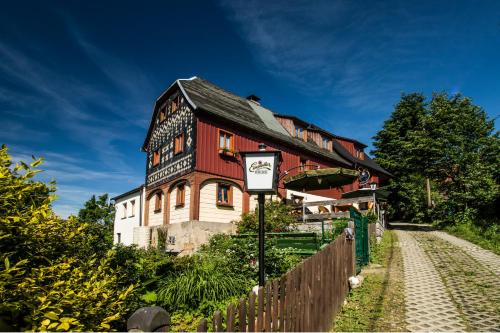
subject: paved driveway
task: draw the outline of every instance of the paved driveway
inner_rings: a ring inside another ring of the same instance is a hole
[[[396,231],[402,251],[404,267],[406,313],[407,329],[411,331],[440,331],[461,330],[484,331],[500,331],[500,257],[471,243],[439,231],[434,231],[428,226],[416,226],[408,224],[399,223],[392,226]]]

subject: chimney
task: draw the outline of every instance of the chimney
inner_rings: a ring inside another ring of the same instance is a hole
[[[246,99],[255,103],[258,105],[260,105],[260,101],[261,99],[257,96],[253,94],[252,94],[248,96],[247,95]]]

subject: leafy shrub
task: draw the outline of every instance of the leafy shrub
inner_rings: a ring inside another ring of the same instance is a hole
[[[283,204],[277,201],[265,201],[265,232],[282,232],[296,229],[297,221],[296,217],[292,214],[292,210],[291,206]],[[258,232],[258,208],[253,212],[243,214],[240,221],[236,222],[238,233],[253,233]]]
[[[130,309],[130,305],[134,298],[134,285],[124,285],[120,283],[125,277],[109,264],[117,259],[115,250],[88,256],[100,241],[88,232],[89,225],[73,217],[63,220],[54,215],[50,205],[55,197],[51,194],[55,188],[54,184],[46,184],[33,180],[41,160],[35,160],[29,165],[19,161],[14,167],[5,145],[0,150],[0,240],[0,259],[3,264],[0,268],[0,325],[2,330],[48,330],[57,331],[80,330],[123,330],[123,318]]]
[[[258,280],[258,239],[254,237],[242,238],[237,238],[222,234],[212,236],[208,244],[202,246],[199,252],[212,256],[224,256],[227,261],[228,266],[253,280],[255,285]],[[301,261],[301,258],[291,253],[290,249],[285,249],[276,247],[273,239],[266,239],[265,244],[265,271],[268,278],[278,277],[285,273]]]
[[[210,315],[216,310],[219,303],[244,294],[252,287],[252,281],[236,270],[230,268],[222,257],[204,257],[196,255],[190,258],[190,262],[183,271],[176,275],[171,274],[161,282],[157,291],[157,296],[158,303],[170,311],[196,309],[203,314]]]

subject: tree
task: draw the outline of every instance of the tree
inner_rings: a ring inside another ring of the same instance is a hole
[[[297,222],[297,218],[292,213],[292,208],[288,205],[283,204],[277,201],[270,200],[265,202],[264,211],[265,209],[265,219],[264,223],[266,232],[281,232],[295,229]],[[238,233],[255,233],[259,231],[258,214],[258,208],[253,212],[243,214],[240,221],[236,221]]]
[[[42,160],[37,158],[29,165],[20,161],[13,165],[5,145],[0,150],[0,326],[0,330],[45,330],[60,331],[77,330],[98,331],[117,329],[122,329],[123,316],[130,311],[130,303],[134,298],[134,285],[124,285],[125,271],[112,267],[111,263],[115,261],[116,251],[111,249],[102,254],[93,254],[92,250],[100,241],[89,230],[89,224],[80,221],[74,217],[63,220],[56,216],[51,208],[55,184],[48,185],[33,179]]]
[[[423,120],[422,129],[415,135],[413,147],[413,155],[419,157],[424,168],[421,173],[434,180],[435,185],[442,198],[438,218],[444,222],[453,222],[455,216],[463,213],[468,209],[476,211],[486,209],[493,205],[494,200],[499,197],[498,186],[498,157],[500,153],[498,141],[498,134],[493,134],[494,126],[493,121],[488,119],[486,114],[482,108],[473,104],[469,98],[459,95],[451,96],[442,93],[434,94],[428,109],[427,115]]]
[[[115,207],[108,199],[108,194],[104,194],[97,198],[94,194],[89,200],[84,203],[84,208],[80,209],[78,214],[78,218],[80,221],[89,225],[89,230],[95,237],[99,239],[98,249],[94,249],[95,251],[100,252],[105,251],[112,247],[113,241],[113,226],[115,215]]]
[[[498,132],[494,134],[494,122],[488,119],[483,109],[473,104],[469,98],[458,95],[450,96],[442,93],[434,94],[428,105],[421,94],[403,95],[390,118],[374,138],[376,148],[373,152],[378,162],[395,176],[391,181],[390,186],[393,191],[391,204],[396,211],[396,216],[419,221],[427,218],[425,206],[424,182],[426,178],[430,179],[434,189],[433,198],[436,203],[435,209],[430,212],[436,221],[451,223],[459,221],[465,216],[469,219],[479,216],[478,212],[490,217],[497,216],[497,209],[491,209],[499,199],[499,165],[500,146]]]
[[[425,209],[421,199],[425,194],[422,187],[426,180],[419,175],[422,171],[421,164],[416,162],[412,149],[415,133],[421,131],[423,119],[426,113],[425,97],[421,94],[414,93],[412,94],[403,94],[400,101],[396,106],[389,119],[385,121],[383,127],[374,138],[374,145],[376,149],[372,152],[377,162],[394,175],[389,184],[391,208],[390,214],[392,218],[417,220],[423,217],[422,213]]]

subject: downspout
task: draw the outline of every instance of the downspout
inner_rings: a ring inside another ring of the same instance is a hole
[[[139,223],[139,227],[143,226],[142,225],[142,213],[143,201],[142,197],[143,199],[143,193],[144,187],[143,187],[140,192],[140,206]]]

